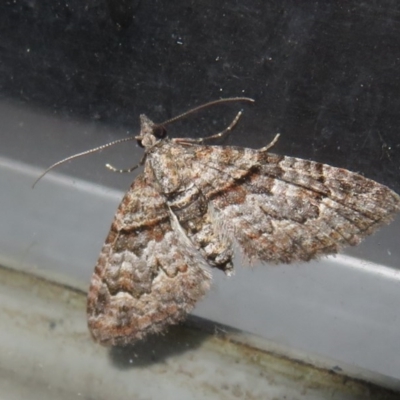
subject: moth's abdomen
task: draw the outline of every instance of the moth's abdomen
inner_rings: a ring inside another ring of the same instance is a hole
[[[208,200],[199,188],[192,183],[185,188],[176,193],[175,196],[169,196],[168,203],[172,213],[175,215],[180,226],[191,243],[201,254],[210,266],[220,269],[227,273],[231,272],[233,268],[233,250],[231,236],[226,232],[217,212],[211,206]]]

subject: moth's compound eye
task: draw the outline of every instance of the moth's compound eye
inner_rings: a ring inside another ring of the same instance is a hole
[[[137,139],[137,143],[139,147],[144,148],[143,143],[142,145],[142,140],[141,139]]]
[[[164,126],[160,126],[156,128],[154,132],[154,136],[155,136],[160,139],[162,139],[166,137],[167,136],[167,132]]]

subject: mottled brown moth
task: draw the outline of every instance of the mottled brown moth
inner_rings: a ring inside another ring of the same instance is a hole
[[[171,139],[166,136],[165,126],[193,112],[216,103],[232,101],[254,101],[247,98],[230,98],[206,104],[161,124],[155,124],[144,115],[140,115],[141,131],[135,138],[144,149],[143,165],[145,169],[133,182],[120,204],[96,265],[89,289],[87,308],[89,328],[94,339],[104,345],[129,345],[153,333],[162,332],[167,326],[183,319],[210,287],[212,267],[230,274],[233,270],[233,241],[237,242],[248,259],[276,264],[306,261],[337,252],[344,247],[358,245],[361,240],[392,220],[400,210],[400,197],[387,187],[350,171],[303,159],[273,154],[269,152],[279,135],[268,145],[260,149],[204,145],[207,140],[217,138],[229,133],[237,122],[241,112],[224,131],[203,139]],[[66,161],[133,138],[127,138],[70,157],[55,164],[46,171]]]

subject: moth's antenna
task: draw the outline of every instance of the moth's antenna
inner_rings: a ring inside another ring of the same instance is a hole
[[[32,186],[33,189],[38,182],[38,181],[51,170],[56,167],[64,163],[77,158],[96,152],[100,151],[104,149],[115,145],[121,143],[133,140],[137,140],[137,136],[134,137],[130,137],[117,140],[100,146],[68,157],[55,163],[45,170],[35,181]],[[200,106],[194,108],[184,113],[177,116],[166,121],[161,124],[155,124],[153,128],[162,127],[168,124],[172,123],[185,117],[193,113],[217,104],[241,101],[254,102],[255,100],[250,98],[244,97],[235,97],[229,98],[221,99],[209,102]],[[111,169],[116,169],[111,167],[107,167]]]
[[[171,123],[175,122],[178,120],[182,119],[191,114],[201,110],[217,104],[232,102],[245,101],[253,103],[255,100],[251,98],[243,97],[232,97],[234,98],[229,98],[221,99],[209,102],[200,106],[194,108],[184,113],[170,119],[160,124],[155,125],[158,126],[164,126]]]
[[[121,143],[133,140],[137,140],[136,139],[135,137],[129,137],[127,138],[119,139],[109,143],[88,150],[68,157],[55,163],[46,169],[36,180],[32,186],[33,189],[39,180],[51,170],[56,167],[64,163],[77,158],[96,152],[100,151],[104,149],[115,145]]]

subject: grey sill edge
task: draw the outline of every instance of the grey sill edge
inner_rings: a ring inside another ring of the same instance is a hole
[[[8,327],[0,331],[0,351],[3,355],[0,362],[0,383],[3,398],[51,399],[55,397],[62,400],[71,398],[125,399],[131,396],[156,399],[162,394],[163,399],[182,399],[271,398],[291,400],[322,400],[326,399],[361,400],[366,398],[396,400],[400,389],[399,381],[327,359],[283,348],[261,338],[193,316],[184,323],[170,328],[165,334],[151,337],[135,346],[107,349],[93,343],[89,337],[84,319],[85,293],[11,269],[0,267],[0,319],[1,325]]]

